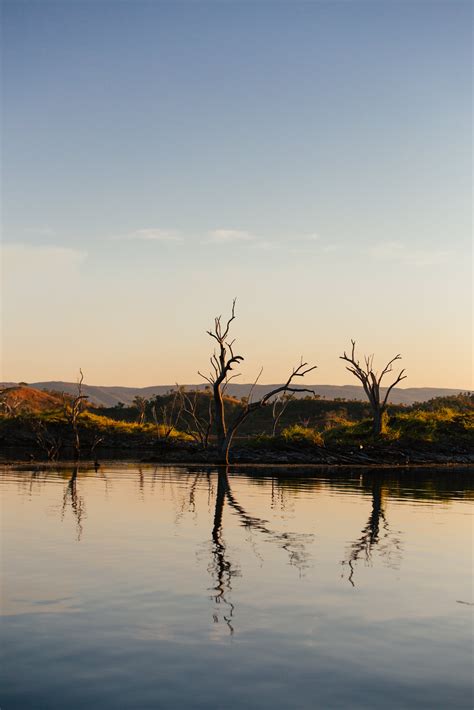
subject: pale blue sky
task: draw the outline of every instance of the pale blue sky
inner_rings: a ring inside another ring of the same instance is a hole
[[[352,336],[381,359],[400,351],[409,376],[404,385],[471,387],[471,241],[472,7],[470,2],[358,2],[79,2],[19,2],[3,2],[3,109],[4,380],[74,379],[80,365],[90,383],[139,385],[197,381],[196,370],[205,368],[210,344],[204,332],[215,314],[228,309],[233,296],[239,297],[236,331],[246,362],[242,380],[251,380],[263,364],[263,382],[281,381],[301,354],[320,365],[313,382],[351,382],[337,356]]]

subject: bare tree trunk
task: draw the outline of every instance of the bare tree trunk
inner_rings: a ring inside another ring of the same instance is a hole
[[[229,463],[229,454],[230,448],[235,431],[235,429],[232,429],[226,433],[220,445],[218,445],[218,463],[227,466]]]
[[[215,418],[215,424],[217,439],[217,444],[219,459],[219,463],[228,464],[228,452],[229,444],[226,444],[226,433],[224,403],[223,396],[220,383],[215,383],[213,387],[214,395],[214,400],[215,410],[214,414]]]
[[[79,460],[81,451],[78,420],[82,409],[83,402],[88,399],[88,395],[82,395],[82,387],[84,376],[81,368],[79,369],[80,375],[77,384],[77,396],[72,401],[70,406],[69,421],[71,425],[73,436],[73,445],[74,459],[75,461]]]
[[[373,410],[373,432],[374,436],[378,437],[382,434],[383,426],[383,412],[379,408],[375,407]]]

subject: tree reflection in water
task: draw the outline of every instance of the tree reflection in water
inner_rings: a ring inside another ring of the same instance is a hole
[[[83,497],[78,494],[77,483],[78,468],[76,465],[73,469],[72,473],[64,494],[62,508],[62,518],[63,520],[69,499],[71,507],[77,525],[77,538],[79,542],[83,532],[83,520],[85,513],[85,506]]]
[[[232,635],[234,631],[232,621],[236,606],[226,597],[232,590],[232,581],[234,577],[241,576],[240,569],[229,560],[226,545],[222,534],[224,506],[226,502],[234,513],[238,515],[242,526],[251,531],[257,532],[265,536],[269,540],[275,543],[288,554],[290,564],[298,568],[300,575],[308,564],[309,554],[306,549],[306,545],[314,540],[314,536],[310,534],[300,534],[288,532],[277,532],[268,527],[267,521],[255,516],[250,515],[240,504],[231,490],[228,475],[228,467],[218,469],[218,478],[212,534],[212,561],[209,568],[215,582],[213,599],[216,604],[222,604],[226,605],[226,611],[222,616]],[[214,613],[213,617],[216,624],[219,620],[218,615]]]
[[[348,577],[350,584],[355,587],[354,575],[355,571],[355,563],[362,558],[368,566],[371,562],[375,547],[390,567],[397,567],[400,561],[402,548],[399,533],[391,530],[387,520],[384,505],[387,492],[379,479],[374,479],[371,486],[372,506],[368,521],[362,530],[360,537],[349,546],[346,559],[341,563],[348,566],[350,571]]]
[[[217,472],[217,488],[214,484],[217,469],[209,467],[189,469],[179,477],[185,485],[175,486],[176,480],[174,471],[164,476],[160,467],[156,467],[151,477],[151,492],[155,491],[155,484],[159,480],[164,490],[167,482],[172,484],[169,492],[177,508],[175,525],[187,511],[197,516],[196,504],[200,484],[204,477],[207,481],[207,501],[212,519],[211,540],[211,558],[207,568],[212,578],[212,599],[216,608],[213,618],[217,624],[222,618],[232,635],[234,631],[235,604],[231,597],[234,578],[241,576],[241,569],[230,557],[224,534],[224,512],[226,508],[239,519],[240,525],[250,533],[247,540],[263,564],[263,557],[257,552],[255,537],[274,543],[287,554],[289,564],[297,568],[301,576],[309,561],[308,547],[315,535],[276,531],[271,528],[267,521],[248,512],[231,488],[228,467],[220,467]],[[376,551],[389,566],[398,567],[402,550],[399,533],[392,530],[387,519],[385,504],[394,482],[365,473],[361,478],[362,488],[371,493],[372,504],[368,520],[357,539],[349,544],[343,564],[348,570],[347,578],[354,587],[357,564],[361,560],[370,565]],[[78,467],[74,466],[66,486],[61,507],[61,517],[63,520],[69,505],[75,518],[78,542],[82,539],[84,522],[86,516],[84,498],[78,491]],[[271,508],[275,509],[277,502],[284,510],[286,497],[294,486],[301,486],[301,481],[272,477],[271,488]],[[146,489],[146,477],[143,467],[138,466],[138,494],[144,501]],[[30,487],[47,475],[45,471],[31,473]],[[305,479],[305,484],[312,490],[321,485],[322,481]],[[96,469],[96,476],[104,479],[108,495],[108,479],[104,471]],[[338,485],[334,478],[330,483],[325,479],[323,484]],[[177,491],[183,491],[183,497],[177,496]],[[62,476],[66,472],[57,470]]]
[[[232,579],[240,574],[238,568],[232,565],[227,556],[227,551],[222,532],[222,522],[225,499],[229,491],[229,484],[226,470],[219,470],[212,533],[212,559],[208,569],[214,579],[215,586],[213,588],[214,594],[212,598],[216,605],[224,604],[226,611],[221,614],[231,633],[234,634],[234,628],[231,622],[235,609],[234,604],[227,599],[226,594],[232,591]],[[213,613],[213,619],[216,624],[219,620],[218,613]]]

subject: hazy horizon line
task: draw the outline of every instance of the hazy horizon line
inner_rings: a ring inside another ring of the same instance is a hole
[[[181,383],[177,382],[173,383],[166,382],[161,384],[157,383],[149,385],[126,385],[94,384],[83,381],[82,386],[95,387],[129,389],[148,389],[156,387],[169,387],[170,389],[176,387],[211,387],[207,382],[189,382]],[[63,380],[39,380],[28,382],[24,380],[1,380],[0,385],[18,385],[24,382],[26,386],[31,386],[42,384],[50,384],[78,385],[77,381]],[[441,385],[415,385],[408,387],[396,387],[397,390],[432,389],[438,389],[453,390],[461,392],[471,392],[473,388],[467,387],[449,387]],[[337,387],[346,388],[355,387],[363,389],[361,384],[353,383],[338,384],[332,383],[302,383],[296,387],[304,388]],[[256,383],[250,382],[236,382],[229,385],[232,387],[268,387],[281,385],[283,382],[275,381],[270,382],[260,382]],[[381,389],[387,389],[391,384],[381,385]]]

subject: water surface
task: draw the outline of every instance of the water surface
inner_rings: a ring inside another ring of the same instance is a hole
[[[4,710],[33,708],[37,710],[204,708],[209,709],[422,708],[472,708],[472,522],[473,476],[467,472],[426,470],[402,473],[250,468],[218,473],[216,469],[109,464],[98,468],[4,468],[0,476],[2,492],[2,659],[0,707]]]

